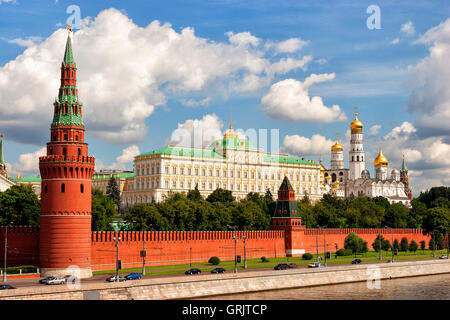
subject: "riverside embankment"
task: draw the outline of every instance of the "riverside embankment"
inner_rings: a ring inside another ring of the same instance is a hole
[[[70,288],[66,286],[48,286],[24,288],[0,291],[0,299],[28,299],[57,300],[72,299],[76,300],[91,299],[111,300],[115,299],[128,300],[153,299],[157,300],[172,299],[184,299],[271,290],[307,287],[356,282],[378,279],[390,279],[450,273],[450,260],[428,260],[422,261],[397,262],[390,264],[371,264],[340,266],[335,266],[322,269],[309,269],[303,268],[278,271],[259,271],[240,273],[232,273],[216,275],[209,274],[196,276],[155,278],[117,283],[81,283],[80,288]]]

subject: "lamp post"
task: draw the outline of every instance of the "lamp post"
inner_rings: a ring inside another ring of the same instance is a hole
[[[236,231],[235,227],[228,225],[227,225],[230,229],[234,230],[234,234],[232,238],[234,240],[235,248],[234,258],[235,264],[234,273],[237,273],[237,242]]]
[[[145,242],[145,233],[143,233],[143,247],[142,251],[143,263],[142,275],[145,276],[145,261],[146,257]],[[150,224],[149,227],[152,227],[152,224]]]
[[[190,267],[192,267],[192,247],[190,247]]]
[[[381,254],[382,247],[381,249],[382,245],[381,238],[381,232],[379,235],[379,259],[381,262],[382,258],[382,252]]]
[[[7,266],[7,239],[8,225],[6,225],[5,228],[5,239],[4,256],[4,269],[3,278],[3,282],[7,282],[6,270]]]
[[[116,273],[116,282],[120,281],[119,280],[118,269],[119,271],[119,241],[122,239],[119,237],[114,237],[113,240],[116,241]]]
[[[247,269],[246,251],[246,238],[247,238],[246,234],[243,235],[244,247],[244,269]]]
[[[318,230],[316,233],[316,251],[317,259],[317,263],[319,263],[319,259],[318,246]],[[320,226],[316,225],[318,226],[316,227],[320,229]]]
[[[394,242],[393,233],[393,229],[387,226],[383,227],[386,229],[391,229],[392,231],[391,230],[392,240],[391,250],[392,252],[392,262],[394,262]]]

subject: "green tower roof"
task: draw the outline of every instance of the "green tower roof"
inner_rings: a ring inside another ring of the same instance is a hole
[[[65,53],[63,61],[63,64],[66,65],[68,64],[73,66],[76,67],[76,65],[73,58],[73,53],[72,49],[70,33],[69,32],[66,44]]]

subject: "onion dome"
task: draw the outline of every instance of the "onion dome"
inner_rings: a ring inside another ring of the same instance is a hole
[[[223,139],[237,139],[239,138],[238,134],[233,131],[232,126],[230,123],[230,127],[228,131],[224,134]]]
[[[337,180],[335,180],[334,183],[335,185],[339,185],[339,181]]]
[[[399,173],[399,171],[395,168],[391,171],[391,175],[398,175]]]
[[[370,179],[370,172],[366,169],[364,169],[361,173],[361,178],[366,179]]]
[[[350,125],[350,127],[352,131],[353,134],[356,131],[360,131],[356,133],[360,133],[362,130],[363,126],[362,122],[359,121],[357,117],[357,109],[355,106],[355,119]]]
[[[343,149],[342,144],[341,146],[338,142],[337,135],[336,133],[336,143],[331,147],[331,151],[343,151]]]
[[[383,155],[382,150],[380,145],[380,150],[378,155],[374,160],[374,166],[377,167],[387,167],[388,165],[388,159]]]

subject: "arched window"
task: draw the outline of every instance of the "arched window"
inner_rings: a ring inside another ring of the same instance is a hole
[[[64,141],[67,141],[68,139],[68,135],[66,134],[64,134]]]
[[[81,148],[78,148],[78,156],[81,156]]]
[[[65,185],[63,182],[61,185],[61,193],[65,193]]]
[[[352,156],[352,163],[354,160],[354,156]]]
[[[357,161],[359,161],[359,156],[357,156]]]
[[[67,154],[67,150],[64,146],[63,151],[63,155],[66,156]]]
[[[45,193],[48,193],[48,188],[47,184],[45,184],[45,188],[43,189],[45,189]]]
[[[84,193],[84,184],[81,184],[80,187],[80,192],[83,193]]]
[[[361,161],[365,161],[363,159],[363,156],[361,156]]]
[[[53,155],[53,151],[51,147],[49,150],[49,155]]]
[[[78,141],[78,135],[75,135],[75,141]]]

